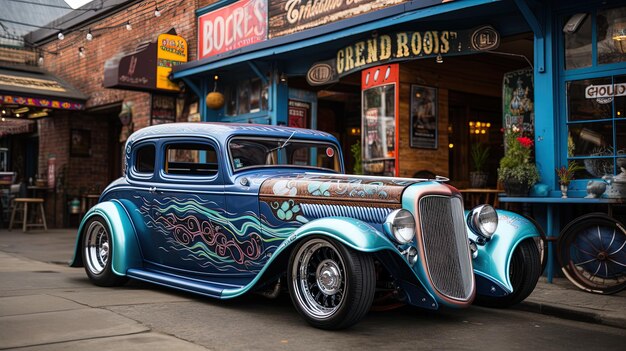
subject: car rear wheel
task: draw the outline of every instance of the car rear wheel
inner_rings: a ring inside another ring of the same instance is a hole
[[[513,291],[510,295],[499,297],[480,295],[477,296],[476,303],[483,306],[499,308],[504,308],[518,303],[522,301],[530,295],[536,286],[537,282],[542,270],[542,266],[539,251],[535,241],[529,239],[523,241],[516,247],[511,259],[509,270],[509,275]]]
[[[82,257],[85,270],[89,278],[95,285],[102,286],[118,286],[123,284],[127,281],[127,277],[116,275],[112,269],[112,261],[113,243],[110,232],[106,223],[101,217],[94,217],[87,222],[85,226],[85,230],[82,237]]]
[[[288,275],[289,289],[292,301],[298,311],[308,323],[315,327],[323,329],[342,329],[352,326],[364,317],[370,309],[374,296],[376,281],[374,263],[371,256],[348,248],[330,239],[318,237],[306,239],[295,248],[290,258]]]

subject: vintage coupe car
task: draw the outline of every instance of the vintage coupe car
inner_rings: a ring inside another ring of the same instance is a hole
[[[394,297],[402,302],[428,309],[436,309],[441,306],[466,307],[477,301],[500,308],[525,299],[534,289],[541,270],[538,250],[533,238],[538,236],[537,228],[522,216],[483,205],[465,213],[461,194],[443,178],[423,179],[345,175],[341,149],[336,139],[329,134],[313,130],[243,124],[183,123],[147,127],[136,132],[128,139],[125,151],[125,175],[108,186],[95,206],[88,211],[79,228],[72,266],[84,266],[88,277],[98,286],[122,285],[128,277],[221,299],[233,298],[254,291],[276,296],[285,284],[298,312],[313,326],[328,329],[341,329],[355,324],[369,311],[375,297]]]

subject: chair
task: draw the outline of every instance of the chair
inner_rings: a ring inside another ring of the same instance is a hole
[[[9,231],[11,231],[15,223],[21,223],[23,232],[26,232],[28,227],[43,227],[45,232],[47,230],[47,226],[44,207],[44,198],[23,198],[21,197],[13,199],[13,207],[9,227]],[[32,216],[32,222],[29,222],[28,209],[31,204],[39,207],[40,211],[41,219],[42,223],[37,223],[37,219],[36,216]],[[22,222],[15,222],[15,217],[16,213],[21,210],[22,212]]]

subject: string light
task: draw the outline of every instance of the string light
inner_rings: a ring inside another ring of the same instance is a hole
[[[93,40],[93,36],[91,30],[92,29],[88,29],[88,33],[86,35],[86,40],[89,41]]]

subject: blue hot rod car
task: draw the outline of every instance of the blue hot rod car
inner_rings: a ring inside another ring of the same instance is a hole
[[[111,183],[102,194],[98,204],[89,210],[80,224],[72,266],[84,266],[87,276],[98,286],[122,285],[129,277],[221,299],[233,298],[255,290],[276,295],[286,284],[296,310],[313,326],[328,329],[345,328],[359,321],[369,310],[376,294],[388,294],[408,304],[434,310],[440,306],[465,307],[476,301],[502,308],[525,299],[534,289],[541,270],[538,249],[533,238],[539,236],[536,227],[520,215],[483,205],[465,213],[461,194],[442,179],[393,178],[345,175],[340,145],[333,136],[320,131],[270,126],[201,123],[154,125],[140,130],[128,139],[125,151],[125,176]]]

